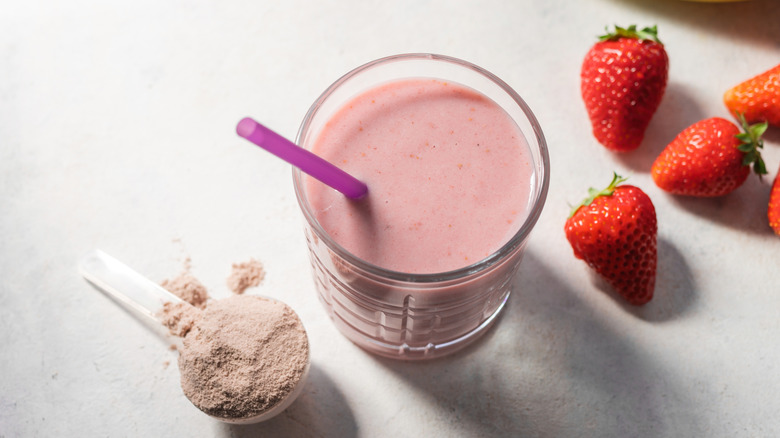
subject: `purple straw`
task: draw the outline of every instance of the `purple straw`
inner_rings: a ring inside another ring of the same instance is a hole
[[[358,199],[366,195],[368,191],[367,185],[353,177],[329,162],[288,140],[252,119],[247,117],[241,120],[236,127],[237,134],[291,164],[306,173],[340,192],[351,199]]]

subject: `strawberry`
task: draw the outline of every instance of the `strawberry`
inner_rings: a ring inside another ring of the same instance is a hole
[[[768,216],[769,224],[776,234],[780,235],[780,169],[778,169],[778,173],[775,177],[770,194],[768,209]]]
[[[724,103],[734,116],[739,112],[743,114],[748,123],[754,123],[765,121],[772,125],[780,127],[780,64],[773,68],[730,89],[724,95]]]
[[[587,54],[581,67],[581,92],[593,129],[593,134],[600,143],[611,150],[622,152],[636,149],[642,141],[646,129],[661,101],[666,87],[668,74],[668,57],[663,45],[658,39],[656,26],[639,30],[633,25],[626,29],[616,26],[615,31],[600,37],[600,41],[593,46]]]
[[[626,180],[615,173],[613,179],[607,188],[601,191],[591,188],[587,199],[573,210],[565,225],[566,236],[572,247],[576,257],[583,260],[611,285],[623,297],[632,305],[643,305],[652,299],[654,291],[657,260],[657,221],[654,206],[649,197],[639,188],[629,185],[619,185]]]
[[[768,126],[764,123],[749,126],[740,113],[739,117],[745,132],[741,132],[735,124],[722,118],[716,117],[700,121],[683,130],[660,154],[651,167],[651,174],[657,186],[666,191],[675,194],[702,197],[722,196],[738,188],[747,178],[752,163],[755,172],[760,175],[767,173],[759,151],[763,146],[761,136]]]

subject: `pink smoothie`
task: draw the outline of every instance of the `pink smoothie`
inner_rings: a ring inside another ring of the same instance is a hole
[[[312,178],[307,181],[307,194],[318,221],[329,235],[348,251],[366,261],[387,269],[410,273],[439,273],[471,265],[494,253],[517,232],[527,215],[533,178],[532,156],[524,136],[517,125],[501,107],[480,93],[455,83],[431,79],[409,79],[388,83],[364,92],[335,113],[322,129],[312,148],[314,152],[366,183],[370,193],[361,201],[353,201]]]

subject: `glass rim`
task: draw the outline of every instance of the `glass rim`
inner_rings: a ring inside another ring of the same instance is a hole
[[[488,256],[464,267],[437,273],[409,273],[387,269],[368,262],[351,253],[331,238],[316,219],[303,188],[302,172],[293,166],[293,183],[297,201],[307,222],[313,229],[318,238],[324,241],[329,249],[348,262],[365,272],[382,278],[411,283],[437,283],[461,279],[481,272],[499,263],[521,246],[528,236],[538,220],[545,203],[549,186],[549,151],[540,125],[527,103],[507,83],[488,71],[470,62],[449,56],[427,53],[407,53],[384,57],[366,63],[353,69],[342,76],[332,84],[316,99],[307,112],[296,135],[295,142],[300,146],[302,137],[308,130],[314,116],[323,103],[337,88],[356,75],[377,65],[394,61],[415,60],[426,60],[446,62],[475,71],[499,86],[520,108],[532,127],[539,152],[539,163],[534,162],[535,173],[541,169],[541,176],[537,179],[538,187],[534,194],[529,214],[517,232],[497,250]]]

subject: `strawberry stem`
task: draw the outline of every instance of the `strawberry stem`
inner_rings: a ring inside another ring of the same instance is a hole
[[[663,44],[659,39],[656,25],[638,30],[636,25],[632,25],[627,28],[623,28],[615,25],[615,30],[610,32],[608,28],[605,28],[606,34],[598,37],[600,41],[615,41],[621,38],[628,38],[653,41],[663,45]]]
[[[615,172],[613,172],[613,178],[609,185],[605,189],[599,190],[591,187],[588,191],[588,197],[583,200],[580,204],[572,208],[569,217],[572,217],[580,207],[587,206],[591,204],[595,199],[601,196],[611,196],[616,188],[623,182],[628,179],[619,175]]]
[[[753,171],[760,176],[768,173],[763,159],[760,152],[763,147],[763,140],[761,137],[768,128],[767,121],[752,125],[748,125],[743,113],[737,112],[736,114],[744,132],[735,135],[742,143],[736,148],[745,154],[741,163],[746,166],[753,165]]]

